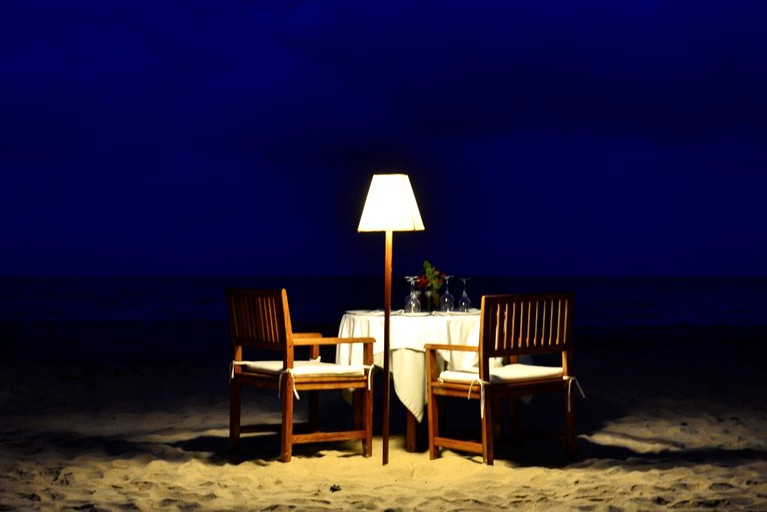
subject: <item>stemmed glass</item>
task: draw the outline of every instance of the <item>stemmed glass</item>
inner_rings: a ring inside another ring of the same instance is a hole
[[[449,279],[454,276],[448,275],[444,275],[445,283],[445,290],[444,294],[440,297],[440,307],[441,311],[448,312],[454,310],[455,304],[455,300],[453,295],[449,291]]]
[[[459,300],[458,309],[463,312],[468,312],[471,307],[471,301],[467,294],[466,289],[466,282],[471,278],[460,278],[463,283],[463,292]]]
[[[421,310],[421,304],[419,299],[418,294],[415,290],[415,284],[419,276],[408,276],[404,278],[410,283],[410,292],[406,298],[404,310],[405,313],[419,313]]]

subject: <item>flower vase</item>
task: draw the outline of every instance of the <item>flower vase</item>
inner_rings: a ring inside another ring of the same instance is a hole
[[[425,300],[423,302],[423,309],[428,312],[439,311],[440,297],[439,293],[435,290],[431,289],[426,289],[424,292],[425,296]]]

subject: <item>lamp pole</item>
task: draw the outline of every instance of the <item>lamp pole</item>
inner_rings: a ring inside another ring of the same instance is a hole
[[[388,464],[390,424],[390,382],[391,378],[390,369],[390,327],[391,305],[392,258],[393,234],[391,230],[386,230],[385,266],[384,273],[385,277],[384,292],[384,359],[383,366],[384,376],[383,399],[382,451],[382,461],[383,465]]]

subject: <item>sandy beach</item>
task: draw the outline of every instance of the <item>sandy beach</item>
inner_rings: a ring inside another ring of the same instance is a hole
[[[568,461],[561,445],[547,441],[528,442],[513,448],[501,442],[494,467],[483,466],[480,458],[447,450],[439,460],[430,461],[426,449],[425,425],[419,426],[419,451],[409,454],[404,449],[404,409],[394,400],[390,464],[381,466],[380,437],[375,438],[373,458],[362,458],[359,443],[298,446],[290,463],[277,462],[277,439],[269,435],[245,438],[238,454],[227,452],[227,339],[218,353],[176,351],[184,337],[217,336],[222,326],[163,326],[141,332],[139,348],[103,351],[104,336],[123,342],[138,335],[114,325],[87,328],[75,325],[57,333],[69,345],[67,350],[46,341],[45,329],[6,324],[2,329],[3,338],[17,349],[3,352],[0,399],[0,510],[477,510],[500,509],[539,510],[767,510],[767,406],[762,392],[767,388],[767,331],[762,328],[709,328],[581,329],[577,337],[576,373],[588,397],[576,400],[580,458]],[[276,397],[258,393],[246,400],[245,414],[278,419]],[[523,413],[530,421],[557,424],[559,408],[536,398]],[[331,416],[348,406],[340,397],[330,397],[323,402]],[[380,392],[374,413],[380,420]],[[162,347],[171,332],[175,341]]]

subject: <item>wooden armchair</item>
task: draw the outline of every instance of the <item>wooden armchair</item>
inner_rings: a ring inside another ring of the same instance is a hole
[[[230,424],[229,435],[231,449],[237,448],[241,433],[280,429],[281,435],[281,462],[287,462],[291,460],[293,444],[361,439],[363,456],[368,457],[372,455],[372,392],[373,338],[324,338],[318,333],[292,333],[286,290],[263,290],[229,289],[227,298],[233,355],[230,376]],[[274,389],[280,397],[282,420],[278,428],[262,425],[241,426],[241,386]],[[318,430],[319,391],[352,389],[354,421],[354,430],[323,432]],[[321,345],[336,345],[340,343],[364,343],[363,365],[349,366],[319,361]],[[309,433],[294,433],[294,401],[303,391],[309,396]],[[243,360],[244,350],[277,353],[273,360]],[[295,360],[294,347],[309,346],[310,360]]]
[[[568,454],[574,455],[576,451],[574,414],[571,394],[573,382],[578,387],[572,373],[573,320],[573,295],[569,293],[482,296],[479,347],[427,344],[425,348],[428,395],[428,426],[430,459],[438,458],[441,448],[482,454],[484,463],[492,465],[494,461],[493,436],[500,433],[500,404],[503,399],[510,399],[512,435],[519,437],[522,432],[518,425],[518,407],[520,397],[545,392],[562,392],[565,399],[565,433],[546,435],[566,442]],[[481,441],[451,438],[441,432],[439,422],[442,402],[446,396],[477,400],[480,404]],[[478,350],[478,367],[441,370],[438,366],[437,350]],[[520,356],[539,356],[545,354],[561,354],[561,364],[546,366],[519,363]],[[502,358],[503,365],[491,367],[492,358]]]

